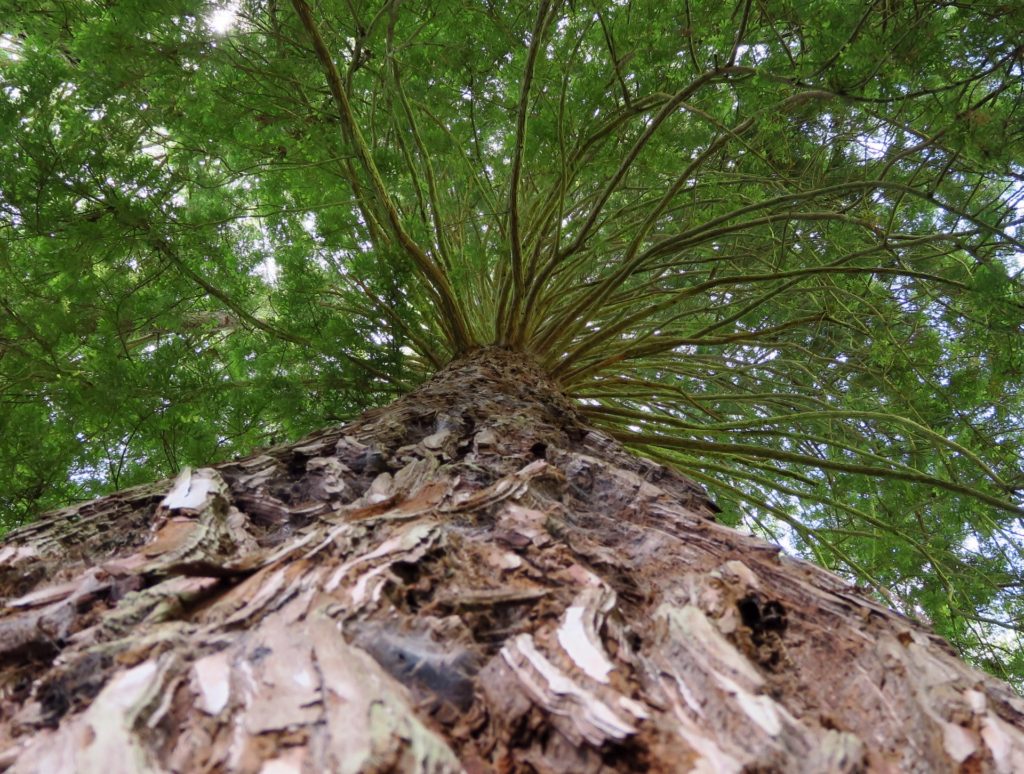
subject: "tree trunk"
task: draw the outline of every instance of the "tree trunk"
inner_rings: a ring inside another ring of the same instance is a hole
[[[781,555],[778,549],[713,522],[714,507],[699,487],[663,467],[636,457],[582,423],[571,402],[526,358],[498,349],[485,349],[454,363],[416,391],[390,406],[299,442],[61,511],[10,536],[0,554],[0,593],[7,599],[0,623],[0,767],[19,772],[133,772],[510,771],[571,772],[623,771],[1024,771],[1024,704],[1008,687],[964,665],[936,635],[868,599],[828,572]]]

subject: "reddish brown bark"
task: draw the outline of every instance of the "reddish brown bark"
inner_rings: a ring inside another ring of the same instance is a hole
[[[962,664],[937,636],[859,594],[833,574],[782,556],[776,548],[713,522],[714,509],[699,487],[659,465],[635,457],[583,424],[573,406],[527,358],[490,348],[455,363],[411,395],[352,423],[285,446],[60,512],[10,536],[0,554],[0,591],[7,600],[0,623],[0,765],[14,771],[615,771],[1024,771],[1024,704],[1004,685]]]

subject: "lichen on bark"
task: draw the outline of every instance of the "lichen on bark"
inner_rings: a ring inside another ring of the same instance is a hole
[[[0,765],[12,771],[715,771],[1024,771],[1024,704],[1006,686],[962,664],[939,637],[862,595],[839,578],[714,521],[715,508],[700,487],[660,465],[635,457],[584,423],[574,405],[528,357],[490,347],[463,358],[393,405],[301,440],[53,514],[9,537],[0,554],[0,581],[6,601],[0,621]]]

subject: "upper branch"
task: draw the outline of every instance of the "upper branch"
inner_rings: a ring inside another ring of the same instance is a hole
[[[399,243],[437,295],[451,343],[457,352],[469,350],[473,344],[463,312],[442,267],[432,260],[404,229],[397,209],[388,192],[355,119],[342,79],[316,24],[306,0],[291,0],[313,46],[326,76],[331,93],[360,164],[369,179],[376,198],[383,209],[389,226]]]

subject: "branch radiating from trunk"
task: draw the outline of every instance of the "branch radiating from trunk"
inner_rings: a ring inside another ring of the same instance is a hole
[[[403,224],[397,208],[375,163],[357,122],[344,85],[327,45],[323,39],[306,0],[293,0],[292,4],[315,51],[318,60],[325,74],[331,94],[337,108],[347,137],[372,188],[375,201],[383,211],[386,220],[399,245],[436,296],[442,313],[441,319],[455,352],[463,352],[471,348],[473,343],[459,299],[453,290],[443,266],[439,265],[409,234]]]

